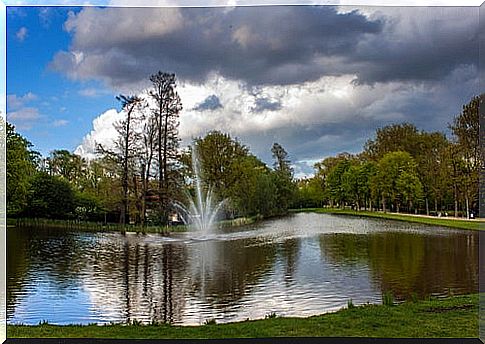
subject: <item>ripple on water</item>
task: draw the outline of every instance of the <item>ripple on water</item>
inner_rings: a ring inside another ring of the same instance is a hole
[[[380,302],[382,290],[392,290],[397,296],[423,292],[443,295],[450,288],[456,293],[465,293],[478,289],[478,238],[476,233],[391,221],[319,214],[297,214],[286,218],[274,219],[238,229],[230,229],[204,236],[197,233],[178,233],[168,237],[157,234],[81,233],[20,229],[8,237],[8,297],[7,314],[9,322],[35,324],[43,320],[58,324],[124,322],[135,319],[145,322],[168,321],[178,324],[200,324],[210,319],[220,322],[262,318],[271,313],[289,316],[309,316],[345,307],[351,298],[353,303]]]

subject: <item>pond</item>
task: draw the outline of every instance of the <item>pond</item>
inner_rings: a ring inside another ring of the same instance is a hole
[[[382,302],[382,292],[389,291],[398,299],[478,292],[478,232],[375,219],[310,213],[299,213],[287,217],[264,221],[255,225],[229,229],[203,237],[196,233],[179,233],[166,237],[156,234],[71,232],[57,229],[34,229],[12,228],[7,231],[7,319],[9,323],[36,324],[44,320],[54,324],[75,324],[124,322],[134,319],[145,323],[156,321],[187,325],[202,324],[213,318],[219,323],[262,318],[274,313],[280,316],[310,316],[343,308],[350,299],[355,304]]]

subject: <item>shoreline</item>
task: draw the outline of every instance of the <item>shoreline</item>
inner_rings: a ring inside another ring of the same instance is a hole
[[[124,226],[114,223],[105,224],[101,223],[75,220],[62,220],[35,218],[36,219],[26,218],[7,218],[7,228],[12,229],[17,227],[48,228],[58,228],[81,231],[112,232],[158,233],[164,235],[169,235],[172,233],[189,232],[190,228],[186,225],[164,226],[142,226],[129,224]],[[397,213],[361,210],[359,211],[347,209],[331,208],[303,208],[299,209],[290,209],[288,214],[306,212],[322,213],[336,215],[344,215],[364,217],[394,220],[433,226],[440,226],[459,229],[472,230],[485,230],[485,219],[467,219],[451,217],[440,217],[417,214]],[[230,220],[223,220],[216,223],[218,228],[240,227],[253,224],[266,219],[270,219],[274,217],[265,218],[256,214],[256,216],[235,218]]]
[[[95,222],[72,220],[63,220],[36,218],[9,218],[7,221],[7,228],[10,229],[21,227],[28,228],[53,228],[64,229],[77,231],[100,232],[116,232],[155,233],[166,235],[173,233],[189,232],[190,228],[186,225],[164,226],[143,226],[127,224],[128,225],[122,225],[114,223],[102,224],[104,223]],[[223,220],[214,224],[219,228],[238,227],[252,224],[262,220],[263,218],[259,216],[253,216],[251,217],[242,217],[229,220]]]
[[[478,337],[478,321],[479,293],[417,301],[407,301],[396,305],[368,304],[353,306],[350,300],[347,307],[334,312],[303,318],[278,317],[275,313],[267,315],[265,319],[253,320],[223,324],[218,324],[213,321],[207,321],[205,325],[191,326],[173,326],[166,324],[157,324],[143,325],[138,323],[101,325],[52,325],[45,323],[37,325],[7,325],[8,338],[82,338],[149,339],[189,339],[288,337],[428,337]]]
[[[436,226],[441,226],[460,229],[471,230],[485,230],[485,219],[466,219],[450,217],[439,217],[415,214],[397,213],[370,211],[361,210],[357,211],[348,209],[326,208],[304,208],[300,209],[293,209],[289,211],[293,213],[306,212],[323,213],[335,215],[345,215],[375,218],[394,220]]]

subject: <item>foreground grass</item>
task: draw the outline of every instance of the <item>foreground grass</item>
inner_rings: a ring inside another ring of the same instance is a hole
[[[463,220],[452,218],[418,216],[407,214],[388,213],[365,211],[358,211],[347,209],[325,208],[306,208],[302,209],[296,209],[291,212],[310,212],[323,213],[349,215],[367,217],[378,218],[411,222],[429,225],[442,226],[462,229],[475,230],[485,229],[485,223],[479,220]]]
[[[20,337],[38,338],[42,337],[111,338],[138,338],[142,339],[165,338],[225,338],[298,336],[303,337],[325,336],[362,337],[478,337],[478,294],[473,294],[425,301],[409,302],[391,306],[379,305],[366,305],[348,308],[332,313],[306,318],[275,318],[226,324],[212,324],[197,326],[143,325],[107,325],[103,326],[91,325],[82,326],[78,325],[59,326],[44,324],[34,326],[20,325],[7,325],[7,338]]]

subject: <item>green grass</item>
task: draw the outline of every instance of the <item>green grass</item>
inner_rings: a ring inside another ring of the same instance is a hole
[[[16,325],[7,325],[7,338],[22,337],[38,338],[42,337],[109,338],[138,338],[142,339],[165,338],[225,338],[298,336],[303,337],[326,336],[357,337],[478,337],[478,294],[468,295],[414,302],[407,302],[397,305],[369,305],[357,306],[327,314],[306,318],[267,317],[266,319],[226,324],[219,324],[209,320],[206,325],[194,326],[146,325],[135,324],[127,325],[107,325],[103,326],[91,325],[82,326],[78,325],[57,326],[44,323],[36,326]]]
[[[422,217],[404,214],[363,211],[358,211],[347,209],[323,208],[306,208],[302,209],[295,209],[291,212],[309,212],[324,213],[340,215],[348,215],[365,217],[378,218],[402,221],[418,223],[429,225],[441,226],[448,227],[471,230],[478,230],[485,229],[485,222],[478,220],[463,220],[450,218],[436,217],[437,218],[429,217]]]
[[[93,231],[98,232],[109,231],[126,232],[149,233],[160,233],[165,234],[177,232],[185,232],[189,230],[188,226],[184,225],[170,226],[143,226],[127,224],[128,225],[114,224],[116,223],[104,224],[95,222],[72,220],[42,219],[21,218],[19,219],[8,218],[7,221],[8,227],[32,227],[36,228],[40,227],[49,228],[56,228],[80,231]],[[222,228],[242,226],[252,224],[263,219],[259,216],[254,216],[252,217],[244,217],[216,222],[215,225]]]

